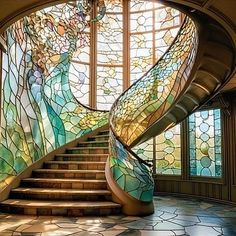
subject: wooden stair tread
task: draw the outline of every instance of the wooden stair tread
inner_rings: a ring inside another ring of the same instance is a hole
[[[109,143],[108,140],[99,140],[101,141],[91,140],[92,141],[88,140],[86,141],[80,142],[77,144],[85,144],[92,143],[90,144],[99,143],[97,144],[103,143],[107,143],[108,144]]]
[[[4,201],[0,203],[0,204],[5,205],[16,206],[21,207],[40,208],[49,208],[47,207],[54,208],[120,208],[121,206],[122,205],[109,201],[90,201],[92,202],[84,201],[58,201],[40,200],[36,200],[12,199],[8,199]]]
[[[33,172],[46,172],[50,173],[51,172],[56,173],[54,172],[61,173],[105,173],[105,170],[79,170],[63,169],[35,169],[37,170],[33,170]]]
[[[46,164],[106,164],[106,162],[98,161],[62,161],[52,160],[54,161],[49,161],[43,162]]]
[[[78,150],[89,149],[108,149],[108,146],[102,147],[104,146],[100,146],[96,147],[97,146],[93,147],[92,146],[90,147],[87,146],[83,147],[73,147],[65,149],[67,150],[75,150],[80,149]]]
[[[112,193],[108,190],[92,190],[68,189],[63,189],[45,188],[33,188],[25,187],[27,188],[20,187],[19,188],[13,189],[10,191],[13,193],[18,192],[27,193],[44,194],[52,194],[56,193],[61,194],[80,194],[85,195],[83,194],[89,195],[93,194],[94,195],[109,195]]]
[[[107,153],[95,154],[97,153],[93,154],[89,153],[88,154],[76,153],[70,153],[72,154],[68,153],[63,153],[65,154],[57,154],[54,156],[80,156],[84,157],[89,156],[87,157],[96,156],[94,157],[99,156],[108,156],[108,154]],[[69,150],[68,148],[67,150]]]
[[[68,179],[52,178],[27,178],[22,180],[25,182],[47,182],[52,183],[56,182],[63,183],[80,183],[78,182],[85,183],[107,183],[106,180],[92,179]]]
[[[121,210],[121,205],[112,201],[112,193],[108,189],[107,182],[105,178],[105,167],[106,161],[109,156],[109,152],[108,141],[109,135],[104,133],[100,135],[91,136],[92,140],[88,140],[77,143],[78,146],[66,148],[65,153],[56,154],[53,160],[44,161],[44,166],[39,169],[33,170],[31,176],[21,180],[21,185],[10,192],[10,199],[4,201],[0,203],[0,207],[2,211],[19,214],[34,215],[51,215],[74,216],[88,216],[93,215],[100,216],[105,215],[120,214]],[[98,137],[102,139],[93,139]]]
[[[99,135],[95,135],[88,138],[96,138],[105,137],[109,138],[109,134],[103,134]]]

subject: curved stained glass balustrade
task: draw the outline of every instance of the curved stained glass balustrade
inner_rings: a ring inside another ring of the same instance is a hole
[[[4,188],[13,180],[15,176],[39,159],[55,149],[108,123],[108,113],[106,112],[92,110],[79,103],[72,93],[69,81],[69,69],[71,62],[72,56],[77,48],[86,46],[86,39],[83,33],[89,22],[86,17],[88,13],[86,8],[81,5],[75,5],[80,1],[74,3],[57,5],[34,13],[18,21],[6,30],[7,40],[7,52],[4,56],[3,61],[3,87],[2,97],[3,103],[1,119],[0,167],[1,165],[0,182],[0,189]]]
[[[190,18],[186,18],[184,23],[178,35],[166,54],[141,78],[119,97],[113,105],[110,114],[110,124],[114,137],[118,137],[119,141],[110,140],[110,150],[120,150],[111,152],[110,161],[110,166],[113,177],[116,182],[124,191],[140,201],[151,201],[152,197],[152,192],[154,187],[152,181],[148,181],[145,191],[142,187],[143,178],[137,178],[139,182],[135,183],[136,189],[134,192],[134,186],[126,181],[134,173],[128,172],[125,167],[121,172],[120,164],[134,170],[133,161],[135,157],[131,154],[127,148],[141,135],[157,121],[161,116],[167,112],[186,84],[194,62],[197,50],[198,44],[197,34],[195,26],[193,22]],[[152,179],[150,171],[146,171],[144,176],[148,175]],[[147,189],[149,196],[146,195]]]
[[[123,144],[116,139],[113,134],[111,134],[110,141],[110,166],[112,173],[113,177],[121,188],[122,189],[131,196],[141,201],[148,202],[152,201],[153,192],[153,188],[154,184],[152,176],[151,176],[149,167],[144,164],[132,156],[132,154],[127,152]]]

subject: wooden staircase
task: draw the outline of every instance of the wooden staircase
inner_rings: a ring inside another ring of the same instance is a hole
[[[0,208],[2,212],[36,215],[57,215],[72,216],[95,215],[107,215],[121,213],[121,206],[111,201],[111,193],[108,189],[105,177],[105,165],[108,155],[108,145],[109,131],[102,131],[97,135],[89,138],[84,142],[80,142],[77,147],[67,149],[65,154],[55,155],[54,160],[44,162],[43,168],[34,170],[31,177],[22,180],[19,187],[11,190],[9,199],[0,203]]]

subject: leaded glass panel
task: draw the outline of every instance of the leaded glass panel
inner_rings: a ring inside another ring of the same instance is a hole
[[[113,4],[108,4],[106,13],[102,20],[97,24],[97,92],[97,109],[109,110],[112,105],[117,97],[121,94],[123,87],[123,18],[122,11],[123,7],[121,1],[117,1]]]
[[[130,3],[130,71],[130,84],[134,83],[137,80],[146,72],[150,69],[155,62],[164,54],[177,34],[181,21],[180,13],[176,10],[169,7],[164,6],[159,3],[153,2],[149,2],[141,0],[131,0]]]
[[[98,109],[107,110],[109,110],[112,105],[117,97],[118,95],[122,93],[122,82],[121,77],[122,79],[122,67],[102,66],[98,66],[97,69],[97,98],[98,104],[97,102]]]
[[[180,125],[176,125],[176,126],[157,136],[156,137],[156,168],[157,174],[179,175],[181,174],[181,140]]]
[[[196,112],[189,117],[189,145],[190,167],[190,176],[197,176],[222,177],[222,164],[221,141],[221,116],[220,109],[210,109],[212,110],[207,110]]]
[[[154,145],[153,138],[151,138],[151,139],[141,144],[136,146],[132,149],[138,156],[144,160],[153,160],[153,154],[154,148],[153,143]]]

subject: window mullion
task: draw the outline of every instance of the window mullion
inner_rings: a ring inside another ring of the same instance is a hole
[[[189,153],[189,134],[188,136],[189,132],[188,119],[187,117],[181,124],[181,155],[182,175],[182,179],[186,180],[189,179],[189,167],[190,169],[189,160],[190,162]]]
[[[90,107],[95,108],[96,110],[97,104],[97,80],[97,55],[97,25],[96,21],[93,21],[89,24],[91,24],[90,31],[90,73],[90,92],[89,101]],[[91,19],[95,19],[95,18],[97,15],[97,0],[95,0],[91,2],[92,6],[91,17]]]
[[[153,173],[154,175],[157,174],[156,167],[157,162],[156,164],[157,160],[155,159],[157,159],[156,144],[156,135],[153,139]]]
[[[123,0],[123,90],[126,90],[130,85],[130,12],[129,8],[130,2],[129,0]]]

